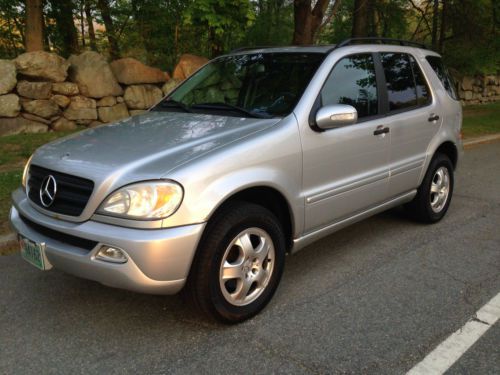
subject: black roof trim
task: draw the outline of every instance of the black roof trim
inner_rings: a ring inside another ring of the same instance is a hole
[[[241,47],[233,50],[228,54],[247,51],[251,50],[268,49],[282,48],[299,47],[331,47],[323,52],[328,53],[338,48],[352,45],[361,44],[379,44],[396,45],[428,49],[426,45],[421,43],[399,39],[392,38],[376,37],[362,37],[360,38],[350,38],[343,41],[336,45],[299,45],[277,46],[253,46]]]
[[[427,49],[426,45],[424,44],[412,41],[408,41],[400,39],[389,38],[377,37],[364,37],[360,38],[351,38],[347,39],[336,45],[333,49],[351,45],[356,44],[388,44],[406,46],[410,46]]]

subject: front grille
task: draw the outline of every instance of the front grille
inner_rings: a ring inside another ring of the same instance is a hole
[[[73,216],[79,216],[85,208],[94,188],[94,183],[90,180],[51,170],[41,167],[35,165],[31,165],[29,171],[28,185],[29,191],[28,195],[30,200],[39,206],[47,210],[66,215]],[[45,177],[51,175],[55,178],[57,185],[57,191],[53,203],[48,207],[44,207],[40,200],[40,191],[41,185]]]
[[[39,233],[47,237],[58,241],[64,243],[80,248],[90,251],[98,244],[98,242],[67,234],[51,229],[36,223],[30,220],[22,215],[20,215],[21,220],[29,227]]]

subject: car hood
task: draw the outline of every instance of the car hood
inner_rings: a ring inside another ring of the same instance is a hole
[[[280,119],[262,119],[231,117],[201,114],[166,112],[149,112],[113,124],[102,126],[71,135],[43,146],[33,156],[32,163],[44,167],[66,173],[92,179],[98,185],[107,180],[109,186],[147,179],[164,177],[169,171],[189,161],[215,149],[276,124]]]

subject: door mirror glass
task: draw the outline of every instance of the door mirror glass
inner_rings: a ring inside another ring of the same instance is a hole
[[[350,105],[340,104],[334,105],[328,105],[320,108],[316,114],[316,123],[318,127],[324,130],[350,125],[356,123],[358,116],[357,111],[354,107]]]

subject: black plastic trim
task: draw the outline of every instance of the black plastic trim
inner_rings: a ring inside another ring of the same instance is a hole
[[[90,251],[98,244],[98,242],[67,234],[46,227],[36,223],[30,220],[23,215],[19,214],[20,217],[23,223],[35,231],[47,237],[72,246],[80,248],[85,250]]]
[[[350,38],[343,41],[335,46],[335,48],[339,48],[355,44],[390,44],[395,45],[415,47],[427,49],[426,45],[421,43],[399,39],[392,38],[376,37],[363,37],[359,38]]]

